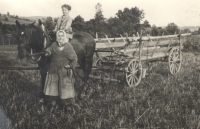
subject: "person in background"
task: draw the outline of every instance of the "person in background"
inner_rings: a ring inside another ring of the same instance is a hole
[[[71,6],[66,4],[65,4],[61,6],[63,14],[62,16],[58,18],[57,23],[54,30],[53,31],[53,32],[57,32],[59,30],[64,30],[66,33],[66,39],[67,37],[66,41],[69,42],[69,39],[72,39],[72,30],[71,25],[73,20],[72,19],[69,14],[71,10]]]
[[[46,52],[45,56],[50,56],[50,67],[47,73],[46,80],[44,88],[44,93],[46,97],[44,98],[48,98],[49,102],[52,106],[56,105],[58,98],[60,98],[61,102],[62,105],[66,105],[72,102],[74,97],[75,97],[74,83],[74,79],[72,70],[74,70],[76,66],[77,62],[77,56],[71,44],[67,42],[66,37],[67,36],[64,30],[60,30],[56,32],[57,42],[52,43],[49,47],[45,50]],[[66,69],[66,67],[70,67],[72,69]]]

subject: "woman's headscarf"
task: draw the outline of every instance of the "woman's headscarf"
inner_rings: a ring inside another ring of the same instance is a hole
[[[57,30],[56,37],[56,41],[59,42],[58,39],[58,35],[59,33],[63,33],[64,35],[64,41],[61,43],[63,44],[67,42],[66,32],[63,30],[59,30],[58,32]]]

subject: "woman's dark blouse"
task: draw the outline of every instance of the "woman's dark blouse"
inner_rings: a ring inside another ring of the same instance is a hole
[[[64,48],[61,50],[60,50],[57,42],[54,42],[51,46],[46,49],[46,50],[51,52],[51,61],[50,66],[49,73],[57,73],[57,71],[67,65],[69,65],[72,67],[70,68],[75,68],[75,67],[77,63],[77,56],[71,44],[70,43],[66,43],[64,44]]]

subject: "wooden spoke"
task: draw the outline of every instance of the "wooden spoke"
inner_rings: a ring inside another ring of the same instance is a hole
[[[176,67],[180,67],[180,64],[176,63],[174,63],[178,66]]]
[[[133,75],[131,74],[127,75],[128,78]]]
[[[131,83],[132,86],[135,85],[135,80],[136,79],[132,78],[132,85]]]
[[[135,67],[135,63],[132,63],[131,65],[133,70]]]
[[[135,76],[136,81],[140,80],[136,77],[138,76]]]
[[[176,73],[178,70],[178,66],[177,68],[174,62],[174,72]]]
[[[132,75],[128,81],[129,83],[132,82],[132,78],[133,80]]]
[[[139,65],[138,63],[135,63],[135,69],[137,69]]]
[[[174,71],[174,64],[172,63],[170,67],[170,69],[173,75]]]

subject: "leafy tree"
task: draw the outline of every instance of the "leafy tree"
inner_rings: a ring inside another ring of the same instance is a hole
[[[181,31],[182,34],[187,33],[191,33],[190,29],[187,28],[182,30]],[[199,32],[199,29],[198,30]]]
[[[101,37],[104,35],[101,33],[105,31],[105,19],[102,13],[102,6],[99,2],[95,7],[96,13],[95,14],[94,25],[94,29],[95,33],[98,32],[100,37]]]
[[[0,29],[2,29],[3,25],[2,21],[1,23],[0,21]]]
[[[159,27],[157,28],[158,32],[158,35],[156,36],[167,35],[168,35],[168,33],[166,29],[166,28]]]
[[[102,13],[102,6],[99,2],[95,7],[96,12],[95,15],[95,20],[98,22],[104,22],[104,18],[105,19]]]
[[[198,35],[199,34],[198,30],[195,30],[190,34],[194,35]]]
[[[49,30],[53,30],[55,25],[54,24],[52,17],[50,17],[50,16],[46,18],[45,23],[44,23],[46,28]]]
[[[180,33],[178,32],[180,31],[178,27],[175,23],[169,23],[166,28],[166,29],[168,33],[168,34],[173,35],[176,31],[176,33]]]
[[[46,18],[46,20],[51,21],[53,21],[52,16],[51,18],[50,16]]]
[[[147,28],[151,27],[151,26],[147,20],[146,19],[143,23],[144,27]]]
[[[136,25],[141,23],[139,22],[144,18],[144,14],[143,10],[138,9],[140,8],[134,7],[136,8],[127,9],[129,8],[124,8],[123,12],[122,10],[119,10],[117,14],[116,14],[118,18],[122,21],[122,25],[124,29],[124,32],[128,31],[127,32],[130,34],[128,35],[132,35],[134,31],[139,31],[140,28],[138,28],[140,27]]]
[[[144,28],[142,32],[143,36],[151,35],[151,28]]]
[[[94,19],[90,19],[90,20],[86,22],[86,32],[87,32],[93,36],[94,38],[96,33],[96,32],[94,28],[95,28],[95,20]]]
[[[120,34],[123,34],[123,25],[122,27],[123,22],[118,18],[117,17],[113,18],[112,17],[108,19],[108,27],[110,31],[109,31],[112,37],[119,37]]]
[[[158,34],[158,30],[156,26],[154,24],[151,28],[151,36],[157,36]]]
[[[75,18],[72,23],[72,27],[73,31],[85,31],[86,25],[86,24],[83,18],[79,15],[76,17]]]
[[[58,18],[54,18],[54,23],[57,23]]]
[[[16,15],[15,18],[18,19],[18,15]]]
[[[200,34],[200,28],[198,28],[198,34]],[[189,34],[191,32],[190,30]]]
[[[12,24],[11,25],[9,24],[3,24],[2,27],[2,34],[12,34],[16,32],[17,30],[17,29],[16,25]]]

